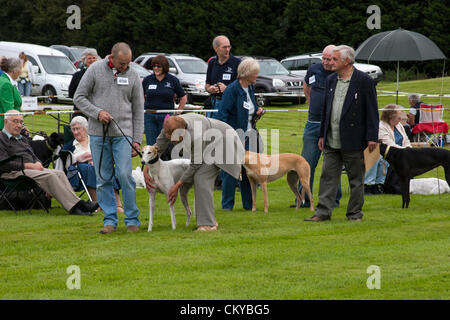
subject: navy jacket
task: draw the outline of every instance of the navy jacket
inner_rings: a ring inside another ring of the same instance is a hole
[[[378,141],[379,116],[378,112],[377,95],[373,79],[364,72],[354,69],[344,103],[341,116],[340,123],[341,150],[349,151],[363,151],[367,146],[369,141]],[[330,128],[331,113],[334,96],[334,91],[336,87],[338,74],[334,73],[327,77],[326,86],[326,94],[321,124],[320,137],[324,137],[326,142],[327,133]]]
[[[248,121],[248,110],[243,107],[243,103],[247,101],[247,94],[240,85],[239,80],[236,80],[230,84],[225,91],[222,97],[220,110],[219,111],[215,118],[222,121],[227,123],[236,130],[241,128],[244,132],[247,131]],[[251,99],[255,107],[255,111],[253,117],[254,118],[259,108],[256,103],[254,95],[254,88],[252,84],[248,88]]]

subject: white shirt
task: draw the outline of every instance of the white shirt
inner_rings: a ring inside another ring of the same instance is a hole
[[[90,146],[90,137],[88,134],[88,143],[87,147],[85,147],[79,142],[75,139],[74,139],[73,143],[74,149],[73,154],[72,152],[74,158],[76,159],[78,156],[87,152],[91,153]]]
[[[9,74],[5,72],[4,72],[9,79],[12,85],[16,87],[17,89],[17,85],[18,87],[17,81],[13,80]]]
[[[246,92],[247,98],[247,104],[246,104],[247,108],[245,106],[243,107],[247,109],[248,107],[248,124],[247,131],[251,130],[252,128],[252,123],[251,123],[253,116],[255,112],[255,107],[251,99],[248,88],[244,88],[242,89]],[[244,104],[245,105],[245,101]]]

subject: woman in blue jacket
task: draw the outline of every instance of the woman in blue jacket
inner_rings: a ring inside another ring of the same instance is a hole
[[[217,119],[225,122],[234,128],[238,133],[246,149],[255,152],[262,152],[262,145],[259,140],[255,125],[255,121],[264,113],[263,109],[258,107],[254,95],[254,87],[260,68],[258,62],[252,58],[245,58],[239,65],[237,79],[228,86],[223,95],[221,107],[216,117]],[[231,211],[234,206],[235,191],[238,181],[226,173],[222,171],[222,209],[226,211]],[[252,201],[250,184],[243,168],[242,169],[242,181],[239,182],[243,207],[246,210],[251,210],[252,206]]]

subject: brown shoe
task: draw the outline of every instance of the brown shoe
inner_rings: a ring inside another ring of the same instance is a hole
[[[130,232],[131,233],[139,231],[139,227],[135,225],[131,225],[127,227],[127,232]]]
[[[116,231],[116,228],[110,225],[107,225],[99,231],[101,232],[99,233],[104,234],[108,234]]]
[[[330,218],[328,217],[323,218],[316,216],[311,216],[313,217],[304,219],[304,221],[308,221],[319,222],[330,220]]]

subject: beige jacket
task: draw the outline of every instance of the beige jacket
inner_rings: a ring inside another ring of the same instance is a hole
[[[403,137],[403,142],[401,146],[397,145],[396,145],[395,141],[394,132],[389,124],[382,120],[381,120],[379,124],[379,140],[385,144],[391,146],[402,148],[411,147],[411,144],[408,137],[407,138],[406,132],[402,124],[400,123],[396,124],[396,129],[400,132]]]
[[[208,118],[199,114],[189,113],[180,116],[186,121],[187,126],[183,141],[175,145],[172,151],[172,158],[176,158],[180,150],[183,150],[183,158],[187,158],[191,159],[191,164],[188,170],[182,176],[180,180],[188,183],[193,182],[193,177],[197,170],[204,164],[213,164],[225,171],[235,178],[239,179],[242,164],[244,159],[245,151],[242,143],[236,131],[229,125],[219,120]],[[167,148],[170,141],[165,136],[164,130],[162,130],[156,141],[156,145],[160,148],[160,152],[164,152]],[[172,135],[172,139],[174,139],[175,131]]]

